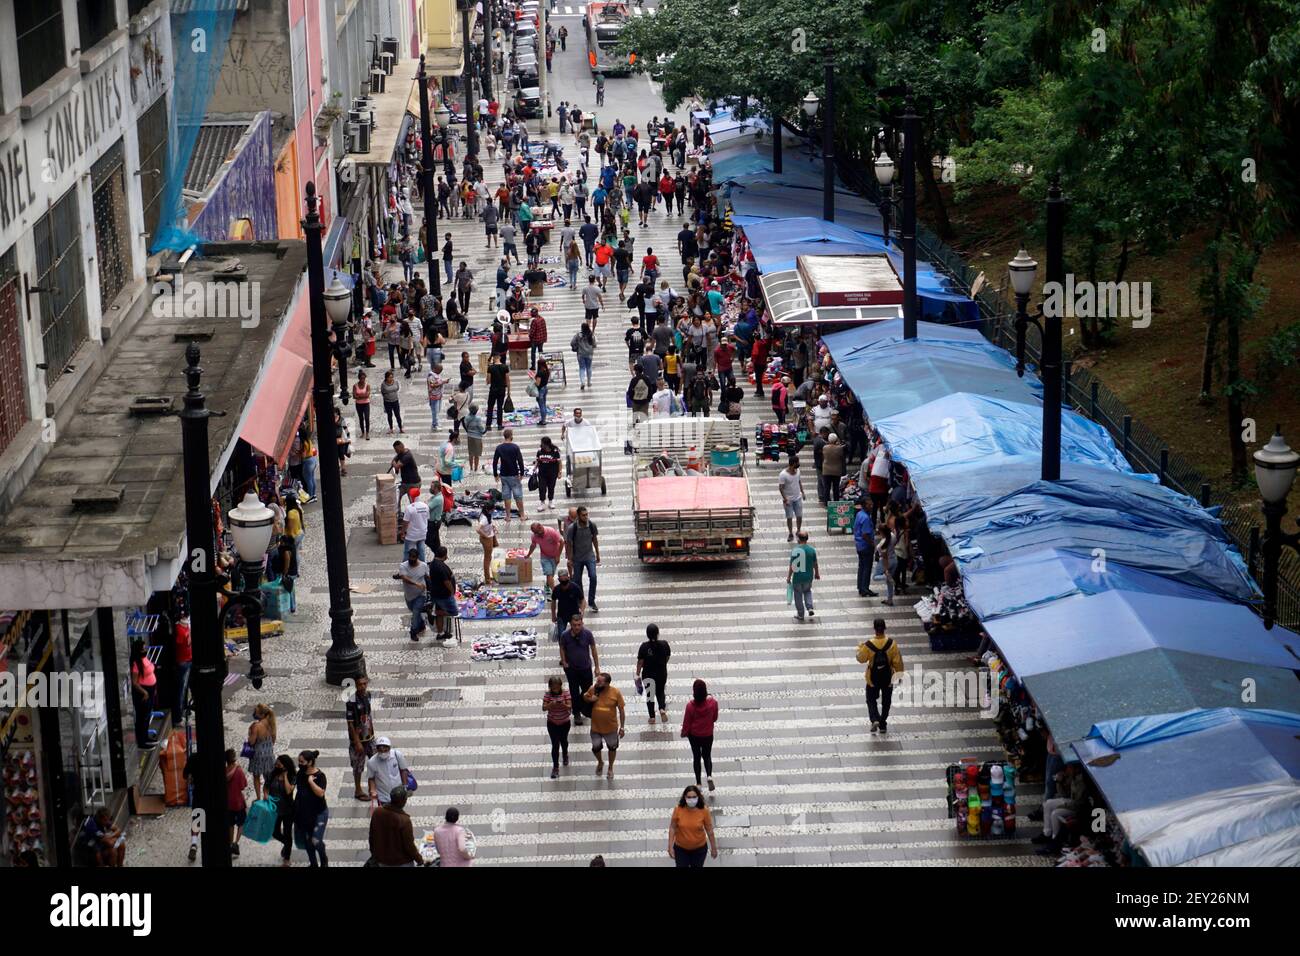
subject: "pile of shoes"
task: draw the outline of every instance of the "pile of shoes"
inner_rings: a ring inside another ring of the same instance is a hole
[[[37,789],[38,776],[33,753],[29,751],[12,751],[6,756],[3,771],[3,777],[7,832],[12,862],[20,853],[30,850],[40,855],[44,853],[42,817]]]
[[[535,628],[513,630],[508,634],[503,633],[493,634],[485,639],[473,642],[471,646],[471,660],[478,662],[485,661],[516,660],[531,660],[537,656],[537,633]]]

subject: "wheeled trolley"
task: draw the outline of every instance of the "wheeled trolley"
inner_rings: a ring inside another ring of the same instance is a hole
[[[590,425],[567,428],[564,446],[566,466],[565,489],[566,496],[571,496],[575,489],[590,490],[598,487],[602,495],[607,493],[606,481],[603,476],[603,452],[597,428]]]

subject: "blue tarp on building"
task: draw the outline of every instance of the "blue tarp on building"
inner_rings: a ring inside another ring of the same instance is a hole
[[[1073,749],[1107,798],[1132,846],[1153,866],[1300,866],[1300,727],[1300,714],[1276,709],[1215,708],[1189,710],[1101,722],[1091,728],[1087,739],[1073,744]]]

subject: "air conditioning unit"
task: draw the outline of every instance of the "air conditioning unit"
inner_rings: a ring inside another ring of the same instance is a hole
[[[362,153],[369,151],[362,148],[360,124],[355,122],[349,122],[345,124],[345,147],[347,152],[354,153]]]
[[[380,57],[380,63],[385,75],[390,76],[393,74],[396,57],[393,53],[383,52]]]
[[[370,153],[373,127],[371,122],[368,118],[360,120],[358,124],[358,132],[359,152],[364,153]]]
[[[371,70],[370,79],[370,93],[373,94],[385,93],[387,73],[382,69],[377,67]]]
[[[392,37],[385,37],[382,42],[381,52],[385,54],[391,54],[395,61],[398,55],[399,43],[398,38]]]

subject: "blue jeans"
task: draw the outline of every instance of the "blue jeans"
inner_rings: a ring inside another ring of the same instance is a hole
[[[427,625],[424,614],[426,595],[422,593],[413,598],[406,599],[407,608],[413,613],[409,633],[414,638],[427,629]],[[420,543],[422,550],[423,542]]]
[[[323,809],[315,820],[295,819],[294,826],[296,833],[296,840],[304,845],[310,866],[314,867],[318,866],[317,857],[321,866],[328,866],[324,836],[329,818],[329,809]]]
[[[177,693],[173,715],[175,723],[179,723],[182,718],[184,712],[185,698],[188,687],[192,665],[192,661],[177,664]]]
[[[410,550],[416,549],[421,561],[426,561],[425,540],[422,539],[417,541],[398,541],[403,559],[408,555]]]
[[[315,497],[317,493],[317,472],[319,465],[319,459],[315,456],[303,459],[303,485],[309,496]]]
[[[597,574],[595,557],[574,562],[573,581],[581,588],[583,572],[585,568],[588,578],[588,604],[593,606],[596,602]]]
[[[801,621],[805,616],[805,607],[809,615],[814,611],[814,607],[811,582],[804,584],[796,583],[792,584],[793,595],[796,611],[796,615]]]
[[[441,403],[441,399],[429,399],[429,405],[431,412],[431,431],[437,431],[438,425],[438,420],[439,408]]]
[[[498,288],[495,290],[496,296],[496,306],[498,310],[501,310],[504,306],[507,294],[507,290],[502,288]]]
[[[539,413],[539,426],[545,426],[547,419],[547,393],[550,386],[546,386],[538,389],[537,401]]]
[[[453,260],[444,259],[443,264],[445,277],[445,281],[449,284],[453,281]]]
[[[569,288],[577,290],[577,279],[579,268],[579,262],[576,260],[570,260],[568,264]]]
[[[290,613],[296,613],[296,575],[283,575],[281,580],[290,582],[290,587],[284,589],[289,593],[290,602]]]
[[[580,384],[584,384],[591,385],[592,367],[592,357],[588,356],[585,357],[580,355],[578,361]]]

